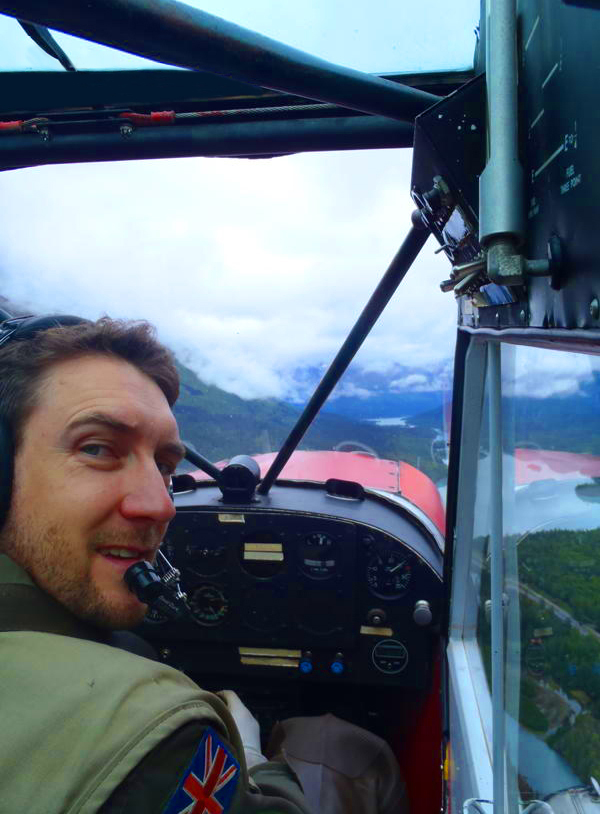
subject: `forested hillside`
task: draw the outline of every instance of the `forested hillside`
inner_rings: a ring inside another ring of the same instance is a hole
[[[299,408],[274,399],[244,400],[213,385],[204,384],[191,370],[180,365],[181,394],[175,408],[182,438],[193,443],[197,450],[213,461],[229,458],[237,454],[256,454],[278,450],[300,413]],[[410,427],[381,427],[371,422],[362,422],[330,412],[322,412],[300,443],[300,449],[332,450],[341,442],[353,442],[367,446],[382,458],[405,461],[418,467],[435,479],[444,476],[445,468],[431,458],[431,445],[436,433],[430,426]]]

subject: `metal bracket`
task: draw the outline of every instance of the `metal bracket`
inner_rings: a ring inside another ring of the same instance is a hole
[[[463,814],[493,814],[494,807],[493,805],[493,801],[489,800],[474,798],[469,798],[463,804]]]

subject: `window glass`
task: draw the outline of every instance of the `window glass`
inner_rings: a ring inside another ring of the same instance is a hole
[[[444,0],[431,0],[422,6],[386,1],[375,6],[359,0],[342,5],[334,0],[306,0],[299,6],[274,0],[257,0],[251,3],[241,0],[189,0],[188,5],[330,61],[361,70],[376,72],[414,72],[472,68],[476,38],[474,32],[479,20],[479,0],[456,0],[449,15]],[[35,44],[13,18],[0,16],[0,36],[2,43],[0,66],[2,70],[63,70],[60,64]],[[55,31],[53,36],[79,70],[153,68],[166,66]]]
[[[502,355],[503,513],[505,632],[505,704],[509,794],[525,802],[545,798],[556,812],[562,809],[568,796],[588,794],[579,787],[600,776],[600,434],[596,431],[600,397],[600,363],[596,357],[532,348],[504,346]]]
[[[490,577],[490,513],[489,509],[491,489],[489,422],[489,384],[486,383],[485,394],[482,411],[476,486],[474,521],[471,564],[471,581],[474,595],[478,596],[476,613],[476,635],[478,647],[484,669],[487,689],[490,693],[492,684],[491,677]]]

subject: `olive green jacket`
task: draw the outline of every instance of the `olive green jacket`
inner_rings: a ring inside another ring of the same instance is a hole
[[[30,814],[162,814],[186,773],[208,726],[239,766],[231,785],[234,791],[226,813],[309,814],[296,779],[285,764],[265,763],[253,769],[253,779],[249,779],[242,745],[234,722],[223,700],[205,691],[177,670],[109,645],[111,637],[81,621],[36,586],[21,568],[4,555],[0,555],[0,694],[2,710],[0,736],[0,814],[26,811]]]

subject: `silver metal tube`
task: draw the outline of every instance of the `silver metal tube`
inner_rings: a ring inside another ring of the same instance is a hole
[[[488,346],[490,461],[490,537],[491,559],[491,649],[492,671],[493,759],[494,814],[505,814],[505,746],[504,669],[505,656],[503,592],[504,573],[503,550],[502,461],[501,369],[501,344],[490,342]]]
[[[524,178],[518,155],[518,104],[517,93],[518,71],[516,29],[516,0],[487,0],[486,7],[487,26],[486,61],[488,158],[486,167],[480,178],[480,211],[479,238],[482,245],[487,247],[492,240],[502,237],[514,246],[522,243],[524,232]]]

